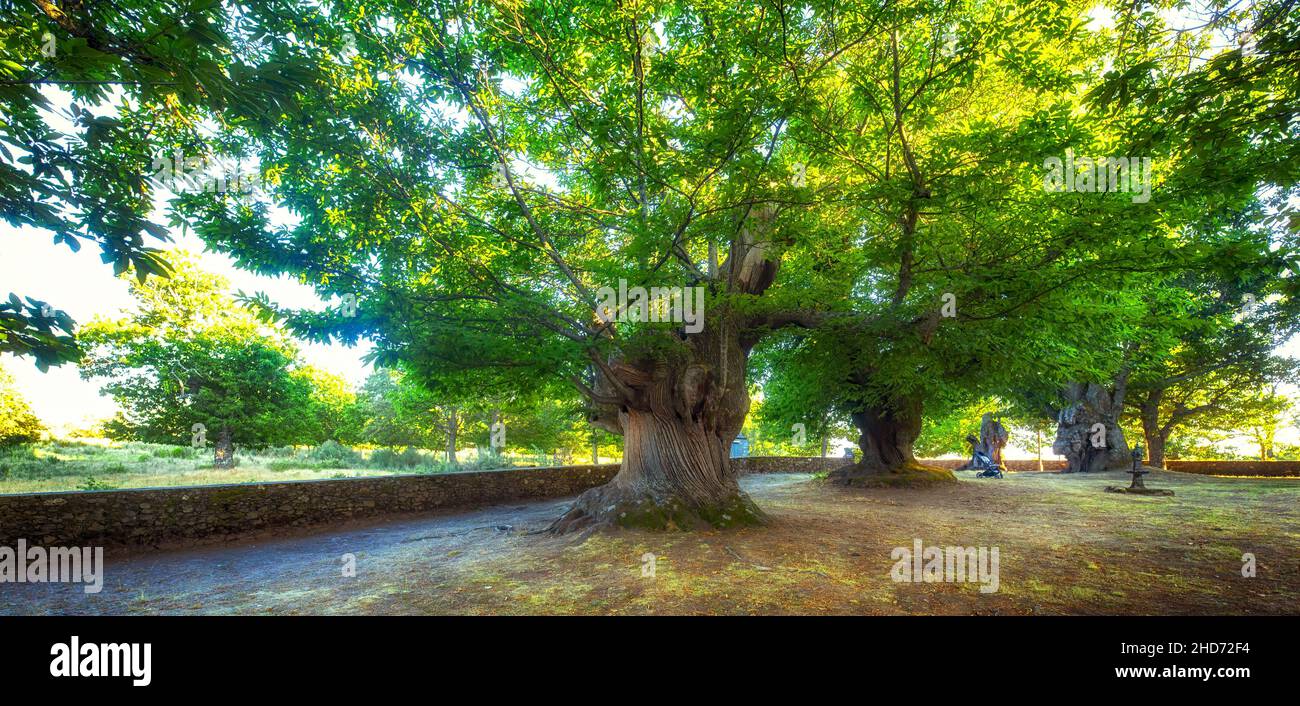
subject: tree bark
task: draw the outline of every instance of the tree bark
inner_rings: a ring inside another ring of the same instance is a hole
[[[619,472],[609,484],[588,491],[580,496],[568,513],[552,526],[553,531],[563,532],[595,526],[610,525],[657,530],[681,530],[758,524],[763,518],[762,513],[739,488],[728,457],[729,440],[723,440],[703,419],[684,419],[651,411],[629,410],[623,417],[624,439],[624,460]]]
[[[982,453],[998,467],[1004,467],[1002,459],[1002,452],[1009,439],[1009,435],[1005,427],[989,413],[985,413],[982,417],[979,436],[972,451],[972,459],[957,470],[969,470],[974,469],[983,470],[977,462],[975,456],[976,451]]]
[[[1036,430],[1037,438],[1037,451],[1038,471],[1042,472],[1044,468],[1042,452],[1042,430],[1040,429]]]
[[[1165,452],[1166,438],[1162,435],[1158,433],[1157,434],[1146,437],[1147,451],[1147,458],[1146,465],[1156,468],[1165,469]]]
[[[866,407],[851,414],[851,419],[860,432],[858,443],[862,453],[860,461],[854,465],[838,469],[829,474],[828,480],[835,484],[864,487],[912,485],[956,480],[951,471],[922,465],[915,459],[913,446],[920,433],[922,420],[922,402],[920,398],[897,398],[889,403]]]
[[[1139,407],[1139,414],[1146,446],[1146,465],[1151,467],[1164,469],[1165,465],[1165,448],[1170,429],[1161,426],[1159,422],[1159,407],[1163,393],[1159,390],[1153,390],[1148,392]]]
[[[1123,408],[1127,373],[1121,374],[1114,387],[1110,389],[1095,383],[1072,383],[1065,392],[1068,404],[1057,414],[1058,432],[1052,447],[1054,452],[1067,458],[1067,472],[1093,472],[1127,468],[1131,463],[1128,445],[1117,422]]]
[[[213,465],[217,468],[233,468],[235,464],[233,439],[229,427],[223,426],[220,431],[216,442],[214,445],[214,460]]]
[[[620,471],[610,483],[583,493],[568,512],[551,526],[551,532],[564,532],[611,525],[659,530],[718,528],[759,524],[764,515],[740,489],[729,459],[729,447],[739,432],[750,404],[743,374],[748,351],[734,333],[705,332],[678,343],[691,357],[674,365],[665,361],[613,362],[608,368],[614,379],[601,388],[623,387],[626,398],[617,410],[617,429],[624,435],[624,453]],[[705,361],[718,361],[721,365],[708,365]]]
[[[458,461],[456,453],[457,447],[457,437],[458,425],[457,408],[453,407],[449,409],[447,425],[447,451],[448,463],[451,465],[457,465]]]

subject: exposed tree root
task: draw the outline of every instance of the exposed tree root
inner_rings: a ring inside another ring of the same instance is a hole
[[[851,487],[921,487],[958,481],[950,470],[925,465],[912,461],[888,467],[873,464],[869,465],[861,463],[832,471],[827,477],[827,481],[833,484]]]
[[[698,500],[685,498],[679,495],[630,490],[613,482],[584,492],[569,510],[546,530],[553,535],[617,527],[661,531],[684,531],[704,529],[724,529],[765,524],[766,517],[747,495],[738,489],[720,498]]]

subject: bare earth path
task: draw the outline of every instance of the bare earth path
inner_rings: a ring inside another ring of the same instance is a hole
[[[0,584],[0,614],[460,614],[933,614],[1265,614],[1300,613],[1300,480],[1215,478],[1171,473],[1152,474],[1147,485],[1175,489],[1176,497],[1135,497],[1101,492],[1106,484],[1126,484],[1127,475],[1019,474],[988,482],[965,476],[956,486],[925,490],[854,490],[831,487],[806,474],[748,476],[742,483],[774,520],[769,527],[728,532],[661,534],[621,532],[580,539],[529,534],[563,512],[567,499],[430,516],[288,538],[138,555],[109,561],[103,592],[88,596],[76,585]],[[915,538],[929,545],[999,547],[1001,584],[997,593],[980,593],[978,584],[892,582],[892,549],[912,546]],[[1256,556],[1257,577],[1242,577],[1242,554]],[[355,555],[356,577],[343,576],[341,556]],[[654,554],[654,576],[643,576],[649,553]]]

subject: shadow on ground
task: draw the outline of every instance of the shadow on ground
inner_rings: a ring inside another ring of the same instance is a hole
[[[1104,485],[1127,482],[1126,474],[1017,473],[1002,480],[978,480],[963,472],[959,484],[922,490],[842,489],[802,474],[749,475],[742,483],[773,520],[771,526],[723,532],[663,534],[623,531],[580,539],[530,534],[563,512],[567,499],[429,516],[299,537],[147,554],[108,561],[103,592],[87,596],[78,585],[0,584],[0,614],[1131,614],[1300,614],[1300,480],[1220,478],[1161,472],[1147,477],[1148,485],[1174,489],[1175,497],[1139,497],[1104,493]],[[999,591],[981,594],[978,583],[903,583],[890,580],[894,547],[911,547],[917,538],[926,545],[999,547]],[[1255,555],[1257,577],[1242,577],[1244,553]],[[343,576],[344,554],[355,555],[356,577]]]

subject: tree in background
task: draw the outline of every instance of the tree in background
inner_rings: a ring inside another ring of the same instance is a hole
[[[945,455],[969,455],[971,447],[965,438],[970,435],[978,436],[983,415],[987,413],[998,415],[1003,404],[995,398],[983,398],[963,404],[949,404],[933,405],[938,410],[925,416],[920,434],[915,445],[916,452],[927,458],[933,458]]]
[[[852,429],[846,417],[837,417],[828,410],[821,416],[797,414],[775,410],[767,401],[766,392],[756,384],[756,399],[751,408],[745,431],[749,444],[749,455],[792,456],[827,456],[830,452],[830,443],[832,439],[849,437]],[[778,402],[789,398],[782,396],[776,396]],[[800,421],[789,422],[792,418]]]
[[[1289,361],[1270,359],[1255,364],[1232,366],[1210,372],[1169,381],[1166,377],[1157,382],[1161,385],[1141,392],[1128,406],[1147,443],[1146,464],[1163,469],[1167,442],[1181,427],[1192,425],[1225,433],[1235,430],[1248,432],[1261,447],[1261,460],[1265,460],[1286,403],[1284,399],[1262,392],[1276,380],[1294,378],[1295,365]]]
[[[296,350],[286,335],[268,328],[226,295],[230,284],[222,277],[200,271],[188,258],[175,261],[172,277],[131,281],[131,292],[138,304],[138,312],[122,319],[97,319],[84,326],[82,339],[86,352],[80,371],[84,379],[105,379],[103,390],[114,398],[123,412],[108,424],[110,436],[164,443],[213,443],[219,462],[229,461],[234,442],[255,447],[321,441],[329,434],[350,434],[345,411],[350,400],[339,379],[299,364]]]
[[[361,438],[366,442],[387,446],[401,446],[445,449],[446,463],[457,464],[457,451],[463,446],[467,422],[471,420],[474,405],[482,398],[458,398],[432,392],[413,375],[399,368],[381,368],[370,374],[357,401],[363,418]]]
[[[1258,447],[1258,460],[1265,461],[1274,460],[1279,457],[1276,437],[1279,429],[1290,424],[1296,424],[1297,408],[1291,398],[1279,393],[1276,385],[1268,388],[1240,395],[1230,404],[1222,405],[1222,411],[1215,417],[1221,429],[1236,431]]]
[[[410,446],[449,449],[451,424],[455,420],[455,450],[470,448],[501,453],[511,450],[535,450],[570,457],[590,444],[590,429],[582,400],[569,388],[557,385],[539,389],[528,395],[489,394],[484,388],[445,386],[435,393],[418,384],[416,376],[397,369],[380,369],[370,375],[358,396],[358,415],[362,418],[360,438],[365,442],[385,446]],[[492,431],[493,423],[503,424],[504,447],[495,447]]]
[[[1209,255],[1174,272],[1147,277],[1143,299],[1147,312],[1140,331],[1125,348],[1123,405],[1134,416],[1145,440],[1147,465],[1164,467],[1164,446],[1177,428],[1207,415],[1221,418],[1201,425],[1223,429],[1222,416],[1239,407],[1245,412],[1261,391],[1296,379],[1298,361],[1279,357],[1273,351],[1300,331],[1296,305],[1285,292],[1291,285],[1287,265],[1288,250],[1276,247],[1272,230],[1252,226],[1260,220],[1259,208],[1241,214],[1234,225],[1218,232],[1201,234],[1197,241]]]
[[[1150,273],[1123,284],[1133,302],[1153,315],[1140,317],[1120,349],[1113,349],[1114,373],[1076,379],[1043,407],[1059,421],[1055,450],[1068,456],[1071,470],[1094,470],[1127,466],[1127,441],[1118,421],[1128,406],[1145,404],[1149,411],[1160,406],[1145,393],[1177,380],[1185,373],[1155,370],[1152,359],[1167,365],[1177,346],[1169,345],[1191,331],[1184,318],[1217,296],[1221,307],[1239,306],[1227,293],[1251,293],[1246,281],[1259,272],[1274,280],[1268,289],[1279,297],[1270,315],[1296,317],[1298,277],[1279,275],[1287,268],[1295,272],[1300,221],[1292,209],[1300,170],[1300,133],[1290,128],[1300,108],[1300,87],[1294,67],[1300,52],[1300,24],[1293,0],[1241,3],[1230,0],[1191,4],[1177,0],[1107,1],[1116,26],[1104,32],[1108,40],[1105,72],[1086,95],[1084,107],[1092,121],[1118,124],[1106,154],[1150,154],[1164,166],[1152,204],[1154,212],[1180,209],[1169,221],[1178,227],[1176,256],[1163,265],[1133,270]],[[1156,289],[1189,287],[1202,301],[1181,309],[1166,307],[1178,293]],[[1159,453],[1165,420],[1148,424],[1153,434],[1146,447]],[[1099,448],[1088,439],[1095,424],[1105,427],[1105,443]],[[1215,358],[1213,348],[1201,348],[1204,361]],[[1173,312],[1173,318],[1160,319],[1155,312]],[[1261,304],[1266,294],[1254,292]]]
[[[357,396],[346,379],[338,375],[297,361],[289,374],[310,389],[307,407],[308,412],[306,435],[294,443],[320,443],[330,439],[348,445],[362,443],[365,422]]]
[[[840,226],[843,243],[818,261],[817,268],[845,267],[836,311],[814,329],[763,343],[784,348],[775,373],[792,381],[768,389],[767,400],[788,415],[820,416],[826,409],[853,419],[862,452],[858,465],[832,473],[832,480],[850,484],[893,484],[952,480],[951,472],[918,464],[914,452],[929,406],[937,420],[946,418],[949,407],[1026,385],[1062,385],[1073,375],[1107,373],[1132,309],[1122,297],[1124,274],[1156,266],[1170,229],[1159,221],[1168,214],[1133,203],[1134,194],[1052,193],[1044,188],[1043,157],[1103,151],[1123,125],[1078,119],[1082,89],[1098,78],[1106,47],[1105,37],[1084,27],[1079,7],[1070,4],[987,4],[913,7],[879,33],[878,41],[859,44],[844,54],[845,72],[825,76],[825,98],[795,134],[811,157],[810,172],[844,184],[819,214]],[[964,446],[966,431],[939,445],[955,451]]]
[[[480,414],[480,422],[471,437],[479,448],[492,448],[492,423],[501,422],[507,448],[532,450],[539,452],[551,452],[563,459],[572,458],[578,450],[589,447],[592,427],[587,420],[585,403],[572,389],[556,385],[528,396],[495,403],[485,414]]]
[[[409,395],[402,387],[404,377],[398,371],[380,368],[368,376],[357,396],[357,401],[362,422],[360,441],[366,443],[389,447],[409,446],[420,447],[430,447],[435,443],[426,430],[431,420],[423,418],[423,413],[412,419],[405,401]]]
[[[14,378],[0,364],[0,447],[39,441],[45,428],[16,388]]]

